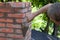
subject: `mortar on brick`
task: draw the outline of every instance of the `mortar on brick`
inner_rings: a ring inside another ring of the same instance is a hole
[[[29,26],[31,24],[27,23],[27,18],[25,14],[28,13],[32,12],[31,11],[31,3],[27,2],[8,2],[6,3],[0,3],[0,40],[30,40],[31,37],[31,31],[29,27]],[[30,34],[30,35],[28,34],[29,32]]]

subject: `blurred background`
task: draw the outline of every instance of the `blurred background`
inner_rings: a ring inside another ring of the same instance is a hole
[[[32,21],[32,29],[35,30],[42,32],[41,30],[42,29],[43,31],[46,27],[47,23],[49,23],[49,26],[48,24],[49,28],[48,26],[49,32],[48,30],[49,35],[51,35],[53,31],[53,26],[54,24],[51,20],[50,22],[47,20],[49,20],[46,13],[48,12],[41,14],[35,17]],[[60,0],[0,0],[0,2],[31,2],[32,6],[31,4],[32,10],[32,12],[35,12],[36,11],[45,5],[49,3],[51,3],[60,2]],[[60,39],[60,27],[58,27],[58,33],[57,35]],[[40,28],[41,28],[41,29],[40,29]]]

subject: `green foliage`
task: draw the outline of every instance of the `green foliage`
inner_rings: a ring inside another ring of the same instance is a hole
[[[29,0],[32,4],[34,6],[39,7],[41,4],[43,6],[49,3],[59,2],[57,1],[59,0]]]
[[[48,16],[46,14],[48,13],[44,13],[42,14],[41,14],[34,18],[34,20],[32,22],[32,29],[40,30],[38,29],[40,28],[44,29],[46,27],[47,21],[48,20],[46,16]],[[32,3],[33,9],[35,7],[38,8],[36,10],[40,8],[45,5],[49,3],[60,2],[60,0],[28,0]],[[53,31],[53,22],[51,21],[49,25],[49,33],[50,35]],[[34,11],[36,11],[34,9],[31,10]],[[60,30],[60,28],[58,29]],[[59,31],[59,32],[60,32],[60,31]]]
[[[32,26],[37,29],[38,28],[47,26],[46,25],[46,21],[42,19],[43,15],[44,14],[41,14],[37,16],[32,22]]]

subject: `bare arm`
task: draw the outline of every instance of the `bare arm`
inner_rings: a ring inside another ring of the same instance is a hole
[[[28,22],[29,22],[35,18],[33,17],[35,17],[40,14],[47,11],[47,9],[53,4],[48,4],[44,6],[35,12],[30,14],[26,14],[27,18],[28,18]]]

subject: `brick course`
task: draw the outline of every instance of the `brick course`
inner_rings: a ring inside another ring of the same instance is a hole
[[[29,29],[28,31],[27,31],[27,27],[28,29],[30,24],[28,23],[27,22],[27,18],[25,14],[28,13],[32,12],[31,11],[31,3],[27,2],[9,2],[5,3],[0,3],[0,40],[25,40],[24,38],[26,38],[28,33],[29,30],[30,33]],[[30,40],[31,39],[26,39],[26,40]],[[31,37],[31,32],[30,34]],[[26,35],[26,31],[27,33]]]

